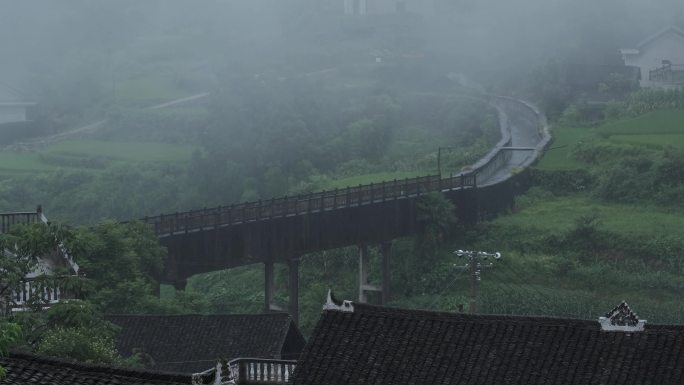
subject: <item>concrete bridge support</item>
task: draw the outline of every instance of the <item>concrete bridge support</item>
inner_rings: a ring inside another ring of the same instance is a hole
[[[388,303],[390,299],[390,285],[391,279],[390,272],[391,250],[391,242],[386,242],[380,245],[380,249],[382,256],[382,262],[381,266],[382,274],[382,285],[379,287],[370,283],[369,278],[369,264],[368,245],[359,245],[359,303],[368,303],[368,292],[381,292],[381,304],[384,305]]]
[[[288,306],[287,310],[295,322],[298,323],[299,287],[299,273],[300,257],[292,258],[287,261],[288,269]],[[264,264],[264,308],[265,312],[280,311],[285,310],[274,303],[275,282],[274,277],[274,261],[266,261]]]

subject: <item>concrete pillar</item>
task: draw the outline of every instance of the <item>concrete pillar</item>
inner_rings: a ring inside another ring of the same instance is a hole
[[[381,300],[382,305],[388,304],[390,300],[391,269],[391,258],[392,242],[386,242],[381,245],[382,263],[382,293]]]
[[[293,258],[288,261],[289,273],[288,285],[289,305],[289,313],[293,319],[296,324],[298,324],[299,286],[299,269],[300,261],[298,256],[297,258]]]
[[[360,245],[359,248],[359,303],[367,303],[368,301],[366,291],[366,287],[368,284],[368,263],[367,259],[368,249],[366,245]]]
[[[272,261],[265,261],[264,264],[264,312],[270,312],[273,308],[274,286],[274,265]]]

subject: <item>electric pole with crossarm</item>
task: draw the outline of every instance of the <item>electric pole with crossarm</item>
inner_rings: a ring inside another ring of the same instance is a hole
[[[479,284],[481,280],[481,269],[487,267],[492,267],[493,263],[486,264],[481,263],[491,257],[497,260],[501,258],[501,252],[491,253],[480,251],[457,250],[452,253],[460,257],[464,257],[468,259],[465,265],[459,267],[464,268],[468,268],[470,272],[470,294],[469,313],[474,315],[477,311],[477,305],[479,298]]]

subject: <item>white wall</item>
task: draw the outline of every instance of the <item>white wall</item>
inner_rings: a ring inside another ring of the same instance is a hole
[[[641,71],[641,84],[644,88],[654,85],[649,80],[649,71],[660,68],[663,60],[669,60],[674,64],[684,65],[684,37],[672,31],[670,31],[641,48],[639,55],[627,55],[625,58],[625,65],[639,67]]]
[[[4,106],[0,105],[0,124],[4,123],[17,122],[21,122],[26,121],[26,107],[22,106]]]

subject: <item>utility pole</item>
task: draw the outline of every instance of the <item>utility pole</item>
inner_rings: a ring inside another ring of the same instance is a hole
[[[470,274],[470,294],[469,313],[473,314],[477,313],[477,306],[479,298],[479,286],[481,279],[481,269],[487,267],[492,267],[493,263],[486,264],[481,263],[491,257],[497,260],[501,258],[501,252],[491,253],[480,251],[457,250],[452,253],[460,257],[466,257],[468,260],[464,266],[457,266],[457,267],[469,269]]]

